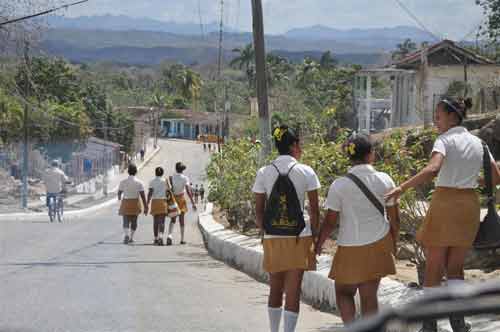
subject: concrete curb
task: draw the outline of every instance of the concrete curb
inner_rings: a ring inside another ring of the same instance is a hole
[[[214,220],[212,213],[213,206],[209,203],[205,212],[199,215],[199,227],[204,239],[207,249],[212,256],[263,282],[268,280],[267,273],[262,268],[263,250],[259,239],[251,238],[226,229]],[[335,290],[335,283],[328,276],[332,258],[326,254],[318,258],[317,271],[305,272],[302,288],[302,296],[304,301],[322,310],[331,312],[336,309]],[[398,282],[386,278],[382,280],[379,295],[381,306],[394,305],[400,305],[418,296],[419,292],[409,288]]]
[[[86,217],[104,208],[106,208],[118,202],[116,197],[108,200],[102,203],[86,208],[78,210],[74,210],[68,211],[64,213],[64,220],[72,220],[81,218],[85,216]],[[31,220],[47,220],[47,212],[39,212],[27,213],[21,212],[19,213],[14,213],[0,214],[0,222],[5,221],[17,221],[22,220],[28,218]],[[157,154],[162,149],[158,146],[138,167],[138,171],[142,170]],[[111,194],[119,190],[117,185],[114,189],[108,193]]]

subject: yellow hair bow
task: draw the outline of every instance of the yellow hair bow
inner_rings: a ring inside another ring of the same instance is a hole
[[[276,128],[273,134],[273,137],[279,142],[281,141],[284,134],[286,133],[287,129],[283,129],[278,127],[279,128]]]
[[[356,145],[354,143],[350,143],[350,144],[346,146],[346,152],[350,154],[352,156],[354,156],[356,153]]]

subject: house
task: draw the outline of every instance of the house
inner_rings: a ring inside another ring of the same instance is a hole
[[[389,67],[362,70],[357,73],[354,82],[354,108],[357,115],[358,125],[358,130],[364,132],[373,132],[396,127],[432,124],[435,107],[444,96],[455,97],[472,97],[475,105],[473,112],[480,113],[498,109],[498,96],[500,84],[500,66],[486,58],[458,45],[449,39],[443,41],[410,54]],[[374,88],[373,84],[375,80],[385,82],[390,86],[389,93],[382,98],[374,98]],[[390,109],[382,110],[380,106],[381,100],[385,100],[385,104],[390,104]],[[386,121],[376,121],[382,117]]]
[[[162,136],[172,138],[197,139],[199,135],[217,135],[219,124],[223,118],[223,114],[212,113],[206,112],[197,112],[187,109],[179,110],[181,109],[167,110],[164,116],[160,120],[160,132]]]

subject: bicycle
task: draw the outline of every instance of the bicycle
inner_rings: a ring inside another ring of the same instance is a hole
[[[55,219],[57,216],[57,218],[60,223],[63,222],[64,208],[63,193],[58,193],[60,194],[48,194],[48,213],[51,224]]]
[[[447,318],[451,315],[456,315],[471,316],[483,314],[500,314],[500,282],[496,281],[491,281],[476,285],[467,285],[458,289],[444,289],[439,291],[434,294],[423,296],[417,300],[397,308],[389,308],[381,310],[377,315],[358,321],[343,329],[344,332],[381,332],[404,331],[408,324],[417,323],[421,322],[427,319],[440,319]],[[395,322],[401,324],[403,328],[391,328],[390,324]]]

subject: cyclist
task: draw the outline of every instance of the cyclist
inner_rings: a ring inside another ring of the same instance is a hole
[[[65,184],[69,182],[68,178],[65,174],[59,167],[59,163],[56,159],[51,162],[51,166],[45,172],[43,179],[46,189],[46,205],[49,209],[50,201],[53,198],[57,205],[59,197],[65,190]]]

